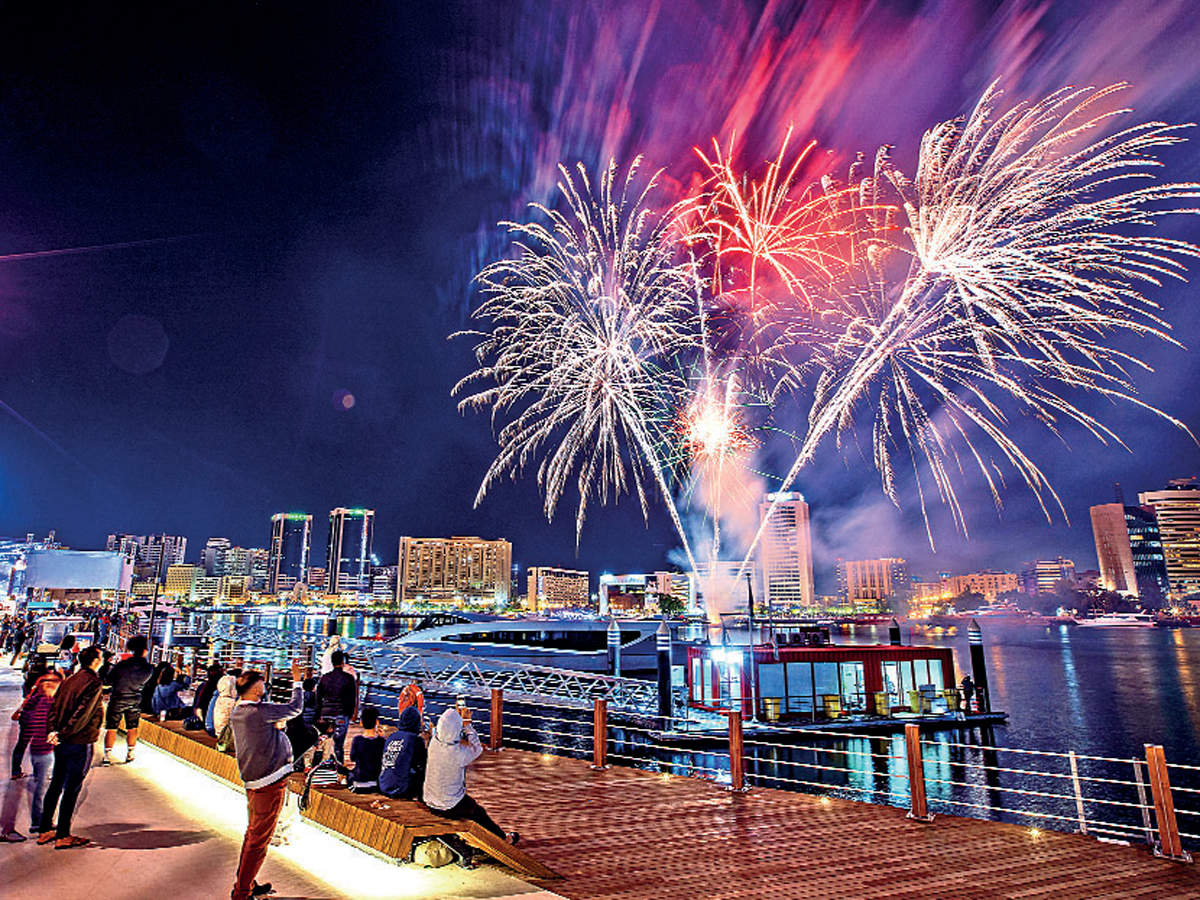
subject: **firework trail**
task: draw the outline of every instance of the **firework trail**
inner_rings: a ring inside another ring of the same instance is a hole
[[[989,89],[965,121],[945,121],[925,134],[914,180],[909,180],[880,152],[874,174],[859,182],[863,197],[894,191],[902,210],[904,242],[879,236],[858,252],[860,262],[853,285],[830,292],[831,308],[803,337],[817,347],[823,370],[814,391],[806,437],[784,481],[789,486],[825,437],[853,429],[855,408],[864,406],[873,422],[875,461],[888,496],[896,500],[894,454],[899,446],[910,454],[931,544],[925,495],[917,463],[925,460],[939,496],[966,530],[950,474],[964,465],[956,446],[980,469],[998,505],[1000,501],[995,465],[971,436],[981,433],[1034,492],[1048,517],[1047,495],[1062,509],[1042,472],[1009,435],[1009,409],[1029,415],[1057,434],[1063,422],[1074,422],[1104,442],[1122,442],[1108,427],[1073,403],[1068,394],[1082,392],[1136,404],[1187,430],[1184,424],[1137,399],[1129,371],[1150,368],[1111,342],[1122,333],[1172,340],[1144,289],[1184,275],[1183,259],[1200,255],[1200,247],[1143,231],[1164,215],[1197,213],[1186,202],[1200,196],[1200,184],[1152,183],[1157,151],[1182,141],[1181,127],[1154,121],[1107,133],[1114,120],[1130,110],[1101,111],[1123,84],[1101,89],[1064,89],[996,115],[1000,91]],[[909,258],[902,280],[890,284],[886,272],[897,256]],[[747,567],[763,531],[760,526],[742,564]]]
[[[482,333],[475,349],[478,369],[454,386],[461,408],[490,408],[493,421],[508,420],[498,431],[499,452],[480,484],[476,505],[502,476],[514,477],[535,460],[547,518],[552,518],[573,473],[579,496],[576,518],[577,541],[593,494],[602,502],[632,489],[648,516],[647,483],[660,491],[694,568],[694,561],[655,447],[683,386],[674,362],[696,350],[691,293],[694,265],[678,256],[679,223],[691,204],[676,205],[656,217],[646,206],[659,181],[657,172],[639,192],[635,186],[636,160],[621,179],[611,163],[594,191],[582,165],[574,173],[560,167],[564,212],[534,203],[530,207],[545,222],[501,223],[513,238],[517,256],[488,264],[477,277],[485,298],[474,317],[490,321],[490,331]]]

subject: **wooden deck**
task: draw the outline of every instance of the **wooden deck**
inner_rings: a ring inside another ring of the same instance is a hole
[[[908,820],[903,809],[768,789],[736,795],[704,780],[654,774],[620,767],[594,772],[585,761],[507,749],[481,757],[468,775],[468,789],[503,827],[522,832],[520,850],[559,876],[560,880],[539,879],[530,871],[524,876],[571,900],[606,898],[629,900],[727,900],[753,898],[833,900],[865,898],[1064,898],[1177,898],[1200,899],[1200,868],[1156,859],[1146,848],[1105,844],[1088,837],[1045,831],[1035,838],[1026,827],[941,815],[930,825]],[[371,800],[341,791],[322,792],[328,827],[347,833],[350,806],[366,807]],[[198,743],[174,727],[148,723],[143,733],[154,743],[186,759]],[[388,854],[399,856],[401,835],[386,836]],[[444,826],[444,820],[413,822],[412,828]],[[359,831],[352,836],[371,845],[375,834]],[[213,760],[192,760],[211,770]]]
[[[1200,897],[1200,868],[1156,859],[1148,849],[1105,844],[1084,836],[1044,831],[1035,839],[1025,827],[940,815],[932,825],[909,821],[902,809],[767,789],[740,795],[699,779],[663,776],[624,768],[594,771],[583,761],[508,749],[484,755],[473,767],[467,787],[501,825],[522,832],[521,845],[564,878],[544,886],[573,900],[596,898],[716,900],[720,898],[815,898],[974,898],[1196,898]]]

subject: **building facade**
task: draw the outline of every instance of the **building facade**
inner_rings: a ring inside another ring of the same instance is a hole
[[[197,601],[196,590],[196,584],[197,578],[203,575],[203,569],[199,566],[183,564],[169,566],[166,573],[164,593],[176,598],[181,602],[193,602]]]
[[[839,558],[836,563],[836,575],[839,595],[843,603],[864,614],[895,612],[909,600],[911,590],[906,560],[902,558],[885,558],[861,560],[844,560]]]
[[[1057,593],[1060,582],[1074,583],[1076,574],[1074,561],[1061,557],[1050,559],[1040,559],[1025,563],[1021,575],[1022,589],[1030,595]]]
[[[985,570],[979,572],[949,576],[945,581],[945,586],[950,597],[957,597],[968,593],[981,594],[986,603],[994,603],[1001,594],[1020,591],[1020,580],[1017,573],[994,570]]]
[[[226,553],[231,547],[231,542],[228,538],[220,537],[210,537],[205,546],[202,563],[207,577],[219,577],[223,575],[230,574],[227,570],[225,557]]]
[[[373,536],[374,510],[361,508],[335,508],[330,513],[326,563],[327,575],[326,591],[330,593],[370,592],[370,570]]]
[[[810,609],[814,606],[814,589],[809,508],[802,495],[796,492],[766,494],[760,505],[760,523],[765,520],[758,556],[767,602],[773,606]]]
[[[1172,480],[1164,490],[1139,493],[1139,503],[1154,510],[1160,535],[1168,581],[1168,590],[1170,599],[1179,599],[1192,594],[1200,593],[1200,481],[1190,478]]]
[[[1128,506],[1118,502],[1090,507],[1100,573],[1100,586],[1106,590],[1114,591],[1152,603],[1159,603],[1168,596],[1169,586],[1164,550],[1154,507]]]
[[[565,610],[586,610],[591,608],[588,571],[545,566],[536,566],[528,569],[527,576],[526,607],[533,612],[547,612]]]
[[[510,600],[512,544],[504,539],[491,540],[473,536],[456,536],[448,538],[419,538],[401,537],[399,548],[399,573],[396,594],[397,604],[428,602],[460,606],[477,604],[504,605]]]
[[[266,567],[267,591],[272,594],[289,591],[297,584],[306,580],[310,558],[312,516],[304,513],[277,513],[271,518],[271,536]]]

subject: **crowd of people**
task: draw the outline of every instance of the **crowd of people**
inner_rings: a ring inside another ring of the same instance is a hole
[[[292,692],[286,703],[269,702],[267,682],[260,671],[210,665],[196,686],[167,663],[150,664],[146,636],[132,636],[120,660],[93,644],[76,652],[66,639],[53,656],[31,652],[26,667],[24,698],[13,716],[19,730],[11,761],[12,779],[25,779],[24,763],[27,753],[33,770],[29,830],[40,844],[68,850],[91,843],[71,831],[83,784],[92,765],[93,748],[103,734],[102,766],[112,766],[119,732],[125,733],[125,765],[134,762],[141,716],[148,715],[164,720],[181,720],[184,728],[209,732],[220,750],[233,752],[246,790],[248,819],[231,897],[240,900],[271,893],[271,887],[256,880],[272,841],[281,842],[295,814],[280,819],[287,803],[289,775],[307,770],[309,784],[341,784],[354,793],[376,793],[392,799],[419,800],[438,816],[474,821],[515,845],[520,835],[504,831],[466,791],[466,770],[483,752],[465,703],[445,709],[431,726],[425,716],[424,697],[415,684],[403,688],[398,701],[398,727],[386,729],[376,708],[360,706],[357,678],[335,636],[321,658],[319,677],[308,677],[299,662],[292,665]],[[24,621],[6,622],[2,641],[5,651],[15,642],[17,659],[26,640]],[[27,840],[13,826],[0,836],[9,843]],[[345,747],[352,723],[362,726]]]

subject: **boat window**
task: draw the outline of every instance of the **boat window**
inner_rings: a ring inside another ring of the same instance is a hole
[[[787,694],[787,711],[798,713],[811,713],[813,709],[813,681],[812,664],[807,662],[791,662],[786,664]]]
[[[913,661],[915,683],[918,688],[929,683],[928,661],[924,659],[918,659]]]
[[[778,699],[782,708],[786,691],[784,671],[784,664],[780,663],[758,665],[759,683],[759,701],[767,699]]]
[[[859,710],[866,708],[865,684],[864,679],[864,664],[860,662],[844,662],[840,664],[842,705],[844,709]]]
[[[883,664],[883,677],[884,689],[889,695],[889,701],[890,705],[895,706],[901,704],[900,685],[899,663],[895,661],[885,661]]]
[[[933,685],[939,691],[943,689],[944,685],[942,665],[940,660],[930,659],[928,662],[928,683]]]
[[[823,702],[825,696],[832,696],[840,700],[840,692],[839,667],[837,662],[815,662],[814,667],[814,681],[816,697],[819,703]]]

